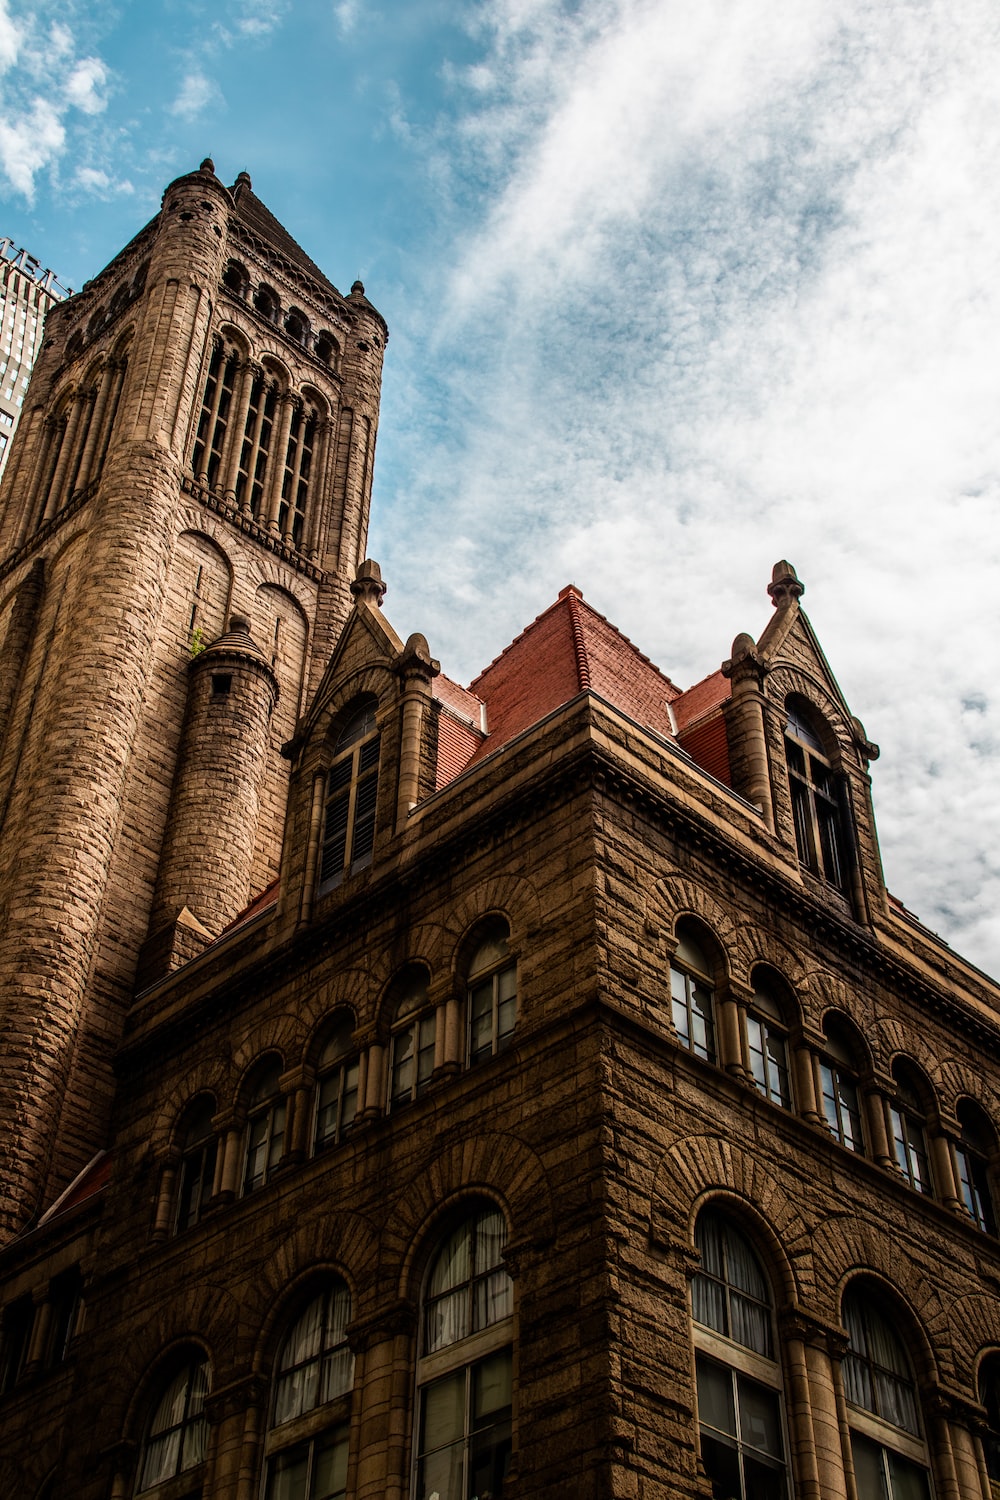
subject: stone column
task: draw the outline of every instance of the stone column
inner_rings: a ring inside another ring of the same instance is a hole
[[[404,827],[410,810],[420,798],[420,778],[422,754],[422,729],[431,693],[430,683],[440,672],[440,664],[431,658],[427,641],[423,635],[416,633],[409,637],[393,669],[400,680],[402,723],[396,813],[396,831]]]
[[[732,696],[725,710],[734,788],[761,811],[765,824],[769,831],[775,831],[770,771],[764,723],[763,681],[768,668],[752,637],[742,632],[734,640],[731,658],[722,665],[722,672],[732,683]]]
[[[402,1500],[409,1492],[408,1460],[411,1434],[415,1426],[413,1379],[413,1361],[417,1329],[417,1309],[410,1301],[398,1301],[366,1322],[354,1322],[348,1331],[352,1349],[358,1360],[355,1376],[355,1393],[360,1409],[354,1495],[357,1500]]]

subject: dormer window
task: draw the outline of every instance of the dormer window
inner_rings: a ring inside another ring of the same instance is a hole
[[[806,705],[794,699],[787,704],[788,719],[785,736],[786,758],[798,856],[804,866],[840,890],[847,889],[847,847],[838,779]]]
[[[348,720],[337,739],[334,758],[328,775],[320,881],[320,889],[330,889],[347,874],[358,871],[370,863],[374,842],[380,738],[376,723],[377,701],[371,698]]]

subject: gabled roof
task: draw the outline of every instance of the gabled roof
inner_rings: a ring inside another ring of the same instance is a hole
[[[719,669],[710,674],[699,682],[683,692],[673,701],[672,707],[679,734],[697,721],[728,700],[731,695],[731,683]]]
[[[574,585],[562,589],[555,603],[534,620],[470,685],[470,691],[486,703],[488,737],[479,755],[497,748],[581,692],[589,689],[613,703],[638,722],[670,738],[673,733],[667,707],[679,694],[677,687],[606,618],[590,607]]]
[[[287,259],[303,271],[339,296],[339,292],[259,198],[252,191],[251,179],[247,173],[241,172],[231,190],[238,216],[250,231],[269,242]]]

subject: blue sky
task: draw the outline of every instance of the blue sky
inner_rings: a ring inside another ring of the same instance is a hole
[[[1000,691],[997,687],[1000,464],[1000,110],[1000,11],[992,0],[698,0],[408,0],[242,0],[0,2],[0,227],[78,287],[156,211],[165,182],[211,153],[225,182],[247,168],[258,193],[342,289],[359,276],[390,325],[370,549],[390,581],[385,610],[403,635],[421,628],[448,672],[466,681],[571,580],[681,684],[717,668],[741,629],[760,635],[771,609],[764,590],[776,559],[790,557],[808,587],[804,601],[850,703],[884,751],[872,774],[889,886],[973,962],[1000,973]]]

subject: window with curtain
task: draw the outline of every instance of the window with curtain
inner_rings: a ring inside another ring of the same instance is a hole
[[[499,922],[477,948],[470,961],[468,975],[468,1049],[470,1065],[475,1065],[503,1051],[511,1041],[515,1028],[517,1004],[517,967],[508,949],[509,929]]]
[[[216,1162],[216,1139],[212,1123],[214,1112],[213,1100],[206,1098],[196,1102],[189,1111],[181,1136],[181,1158],[178,1174],[177,1202],[174,1229],[177,1234],[199,1223],[212,1192]]]
[[[353,1046],[353,1017],[344,1014],[337,1022],[320,1054],[317,1066],[316,1113],[314,1136],[314,1151],[318,1152],[340,1141],[350,1128],[355,1118],[358,1106],[359,1060]]]
[[[845,1395],[849,1406],[849,1426],[859,1500],[930,1500],[926,1455],[922,1439],[915,1379],[907,1354],[887,1315],[868,1291],[850,1290],[843,1299],[843,1318],[850,1340],[842,1365]]]
[[[376,720],[377,701],[373,698],[364,702],[342,727],[334,747],[334,755],[327,778],[320,871],[320,890],[330,889],[348,875],[370,864],[374,844],[380,741]]]
[[[849,1040],[834,1017],[824,1024],[825,1040],[824,1054],[819,1058],[819,1069],[823,1115],[830,1133],[844,1145],[860,1154],[864,1154],[864,1142],[856,1066],[853,1049]]]
[[[904,1072],[896,1070],[896,1092],[888,1107],[889,1118],[896,1165],[909,1186],[917,1191],[930,1194],[932,1190],[926,1135],[926,1115],[915,1083]]]
[[[444,1239],[432,1260],[422,1300],[416,1453],[416,1496],[422,1500],[471,1500],[488,1495],[500,1500],[509,1463],[512,1438],[512,1380],[513,1286],[501,1259],[507,1232],[502,1214],[493,1206],[483,1206],[460,1222]]]
[[[699,1429],[702,1461],[716,1496],[729,1500],[784,1500],[788,1493],[781,1374],[774,1347],[772,1299],[766,1277],[747,1239],[724,1215],[709,1209],[698,1220],[694,1237],[702,1265],[692,1282],[692,1292]]]
[[[280,1161],[283,1152],[286,1115],[286,1101],[280,1090],[281,1061],[273,1057],[262,1066],[250,1091],[245,1138],[244,1167],[242,1189],[244,1195],[257,1190],[269,1181]]]
[[[341,1282],[335,1282],[310,1301],[282,1342],[274,1375],[271,1423],[266,1446],[266,1500],[341,1500],[346,1494],[349,1441],[349,1405],[353,1379],[353,1358],[346,1335],[351,1315],[350,1292]]]
[[[787,704],[788,718],[785,739],[786,762],[799,860],[806,868],[841,890],[846,889],[848,873],[846,827],[842,783],[826,755],[815,717],[804,700],[793,698]]]
[[[204,1408],[210,1385],[209,1365],[203,1356],[196,1355],[181,1365],[161,1389],[154,1406],[142,1446],[137,1493],[143,1492],[201,1464],[206,1456],[208,1426]]]
[[[399,993],[393,1009],[389,1051],[389,1110],[398,1110],[418,1097],[430,1082],[434,1069],[436,1026],[434,1011],[428,1008],[426,970],[416,969],[401,977],[399,984]]]
[[[670,967],[670,976],[673,1025],[680,1041],[688,1050],[709,1061],[715,1061],[714,1012],[714,984],[710,962],[696,935],[683,923],[678,930],[678,942]]]
[[[963,1207],[977,1227],[989,1234],[997,1235],[997,1224],[991,1182],[990,1162],[995,1150],[992,1127],[979,1109],[969,1101],[962,1101],[958,1108],[958,1117],[961,1128],[961,1135],[955,1146],[956,1165]]]
[[[747,1047],[751,1073],[755,1086],[764,1097],[786,1109],[791,1108],[791,1093],[788,1060],[787,1030],[782,1004],[774,987],[765,975],[757,974],[754,978],[754,995],[746,1016]]]

